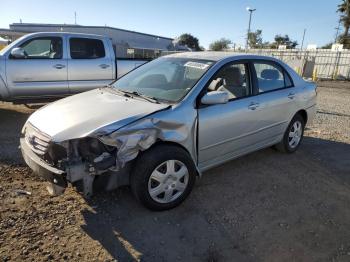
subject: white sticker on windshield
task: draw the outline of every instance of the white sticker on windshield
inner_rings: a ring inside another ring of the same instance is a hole
[[[183,65],[186,67],[190,67],[204,70],[205,69],[210,65],[202,63],[197,62],[193,62],[189,61],[190,62],[187,62]]]

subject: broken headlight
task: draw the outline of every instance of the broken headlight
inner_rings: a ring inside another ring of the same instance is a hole
[[[102,142],[95,138],[84,138],[79,141],[78,146],[78,152],[84,162],[88,162],[89,165],[99,170],[105,170],[115,165],[116,161],[116,157],[117,149],[114,147],[108,146],[103,144]]]

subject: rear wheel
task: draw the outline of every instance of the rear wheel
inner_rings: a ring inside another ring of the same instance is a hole
[[[143,205],[152,210],[167,210],[175,207],[185,200],[191,191],[194,185],[196,177],[196,169],[190,156],[186,151],[179,147],[166,145],[159,145],[141,154],[136,162],[132,173],[130,182],[132,190],[135,196]]]
[[[295,152],[298,148],[299,147],[303,137],[305,122],[302,116],[298,114],[294,116],[294,117],[290,123],[285,133],[282,141],[278,144],[276,146],[277,149],[282,152],[291,153]]]

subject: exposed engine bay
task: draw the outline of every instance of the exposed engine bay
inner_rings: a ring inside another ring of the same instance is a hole
[[[121,185],[128,184],[128,177],[123,171],[118,169],[116,165],[117,163],[116,159],[117,149],[116,147],[109,146],[104,144],[96,138],[87,137],[85,138],[72,140],[58,144],[52,143],[49,147],[47,152],[43,157],[49,164],[61,170],[65,171],[66,175],[66,180],[72,183],[79,186],[79,190],[83,190],[84,196],[88,197],[93,194],[93,184],[96,177],[105,174],[104,179],[105,189],[110,190],[115,188]],[[52,194],[58,194],[63,191],[60,185],[55,185],[54,180],[49,191]],[[122,179],[117,177],[122,175]]]

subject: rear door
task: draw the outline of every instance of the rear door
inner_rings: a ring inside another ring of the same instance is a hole
[[[276,140],[280,140],[290,121],[295,112],[296,108],[295,98],[298,94],[296,89],[293,84],[291,78],[283,68],[282,66],[272,61],[260,60],[256,60],[252,62],[252,67],[254,72],[256,87],[256,92],[259,102],[260,117],[259,118],[261,125],[259,137],[261,141],[265,141],[267,144],[276,142]]]
[[[108,47],[108,44],[105,39],[86,37],[73,37],[73,36],[68,39],[69,60],[68,61],[68,80],[69,88],[71,93],[77,93],[85,91],[104,86],[112,82],[114,78],[113,64],[113,60],[111,52]]]
[[[10,54],[6,62],[6,73],[9,89],[13,97],[36,97],[40,96],[40,98],[46,97],[63,96],[68,94],[67,69],[67,59],[65,55],[64,40],[62,37],[57,36],[53,37],[37,37],[27,40],[19,46],[25,51],[26,56],[23,58],[14,58]]]

